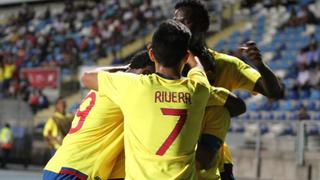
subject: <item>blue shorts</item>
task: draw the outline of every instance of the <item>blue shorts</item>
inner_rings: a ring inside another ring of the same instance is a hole
[[[60,172],[59,173],[51,172],[53,171],[44,170],[43,175],[43,180],[87,180],[88,176],[76,170],[69,168],[61,168]]]

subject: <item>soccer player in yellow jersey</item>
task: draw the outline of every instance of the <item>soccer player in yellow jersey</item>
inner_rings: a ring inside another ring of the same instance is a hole
[[[63,138],[64,138],[68,131],[68,128],[70,128],[70,123],[71,123],[65,111],[66,107],[66,103],[62,98],[58,98],[55,103],[55,111],[52,117],[49,118],[46,122],[43,131],[43,135],[45,139],[50,146],[51,150],[51,155],[54,155],[55,151],[61,146]]]
[[[204,110],[207,105],[222,105],[225,101],[215,97],[210,94],[210,88],[203,70],[197,67],[190,70],[187,78],[181,77],[181,72],[189,56],[188,47],[188,43],[191,35],[189,29],[177,21],[169,20],[162,23],[155,32],[152,39],[152,47],[149,51],[150,58],[155,62],[156,73],[148,76],[141,76],[123,73],[108,73],[104,72],[96,73],[86,73],[82,79],[84,85],[89,88],[96,90],[102,95],[109,97],[115,103],[120,106],[124,116],[124,127],[125,161],[126,179],[197,179],[195,161],[195,147],[199,138]]]
[[[234,116],[242,114],[245,110],[245,106],[244,102],[240,99],[231,94],[227,94],[230,92],[224,92],[226,91],[221,88],[213,88],[214,94],[218,97],[216,98],[221,98],[226,99],[225,102],[224,106],[228,109],[229,113],[233,115]],[[222,131],[226,128],[222,128],[219,123],[217,123],[211,118],[206,118],[212,114],[211,111],[216,113],[215,109],[220,106],[210,106],[212,107],[207,107],[205,113],[205,118],[203,119],[207,120],[203,122],[203,128],[201,133],[203,133],[211,135],[216,136],[217,132]],[[114,171],[118,174],[125,174],[124,171],[124,161],[123,163],[124,156],[125,155],[121,154],[118,161],[113,170],[114,173]],[[140,52],[138,58],[143,58],[143,61],[149,60],[150,61],[148,53],[143,51],[144,52]],[[210,147],[215,146],[216,145],[209,142],[205,144]],[[210,159],[210,157],[206,155],[205,159]],[[227,98],[226,95],[227,95],[229,96]],[[217,109],[220,110],[220,108]]]
[[[124,169],[115,163],[121,163],[121,156],[123,153],[123,116],[119,107],[107,97],[99,95],[96,91],[90,91],[83,100],[74,118],[72,126],[68,134],[64,139],[62,145],[47,164],[42,178],[47,180],[60,178],[63,179],[70,179],[74,178],[83,179],[95,179],[122,178],[124,175]],[[140,74],[147,74],[154,71],[154,64],[147,59],[141,58],[133,58],[129,66],[128,72]],[[111,172],[114,167],[115,169],[111,174]],[[141,56],[139,53],[137,57]]]
[[[269,98],[276,99],[283,97],[283,88],[276,77],[267,65],[262,60],[259,50],[253,42],[249,42],[242,48],[242,52],[245,53],[255,68],[253,68],[238,58],[221,53],[219,53],[207,48],[205,42],[206,33],[209,27],[209,17],[208,12],[205,7],[200,1],[194,0],[183,0],[176,4],[175,7],[174,19],[178,20],[188,26],[192,33],[192,36],[189,48],[192,53],[199,58],[204,67],[208,78],[211,85],[218,87],[223,87],[231,91],[237,89],[243,89],[252,92],[261,93]],[[221,127],[225,127],[226,129],[218,131],[212,131],[213,135],[215,133],[219,140],[224,141],[230,122],[230,115],[226,109],[222,107],[218,107],[214,110],[218,113],[212,113],[206,118],[212,118],[216,120],[216,123],[220,123]],[[219,168],[216,166],[212,166],[211,164],[211,169],[206,168],[200,172],[199,179],[219,179],[220,177],[215,176],[215,171]],[[212,153],[216,155],[220,155],[213,149]],[[233,179],[232,172],[228,178],[229,179]]]

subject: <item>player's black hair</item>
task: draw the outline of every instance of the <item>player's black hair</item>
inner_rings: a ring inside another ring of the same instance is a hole
[[[208,11],[203,3],[202,3],[198,0],[182,0],[175,5],[175,10],[185,8],[189,11],[190,15],[189,19],[190,19],[193,24],[192,27],[198,28],[201,32],[206,32],[209,28],[210,20],[209,16]]]
[[[162,22],[153,35],[151,49],[152,47],[156,61],[160,64],[165,67],[176,67],[180,64],[182,59],[187,53],[189,42],[191,37],[191,33],[189,29],[185,25],[178,21],[170,19]]]
[[[136,54],[131,58],[129,68],[132,69],[139,69],[144,68],[148,66],[150,66],[154,67],[154,63],[151,61],[149,56],[148,51],[144,50],[142,51],[141,51]]]

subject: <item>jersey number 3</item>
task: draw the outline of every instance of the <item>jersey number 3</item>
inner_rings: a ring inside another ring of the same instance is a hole
[[[165,108],[161,108],[162,113],[163,115],[174,116],[178,116],[180,117],[177,123],[174,128],[165,141],[161,146],[156,153],[156,155],[162,156],[168,149],[172,144],[177,137],[181,131],[186,121],[187,117],[187,110],[185,109],[181,109]]]
[[[94,105],[96,101],[96,93],[94,92],[90,92],[92,93],[88,94],[82,102],[83,102],[84,102],[90,98],[90,102],[89,104],[84,110],[80,111],[80,106],[76,113],[76,116],[79,117],[79,120],[76,126],[75,127],[71,127],[69,131],[69,134],[75,133],[75,132],[79,131],[82,127],[86,118],[88,115],[90,111]],[[81,106],[82,103],[79,105]]]

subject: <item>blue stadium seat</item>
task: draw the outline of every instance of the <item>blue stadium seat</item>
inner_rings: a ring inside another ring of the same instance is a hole
[[[23,138],[27,131],[28,130],[24,127],[12,127],[11,129],[14,136],[14,138]]]
[[[305,100],[304,102],[303,100],[303,106],[306,107],[307,110],[314,111],[316,110],[316,102],[314,101],[309,100]]]
[[[295,100],[299,99],[299,95],[297,91],[288,90],[290,91],[286,92],[286,99],[290,99]],[[286,88],[290,88],[289,84],[288,86],[286,85],[285,85]]]
[[[282,110],[287,111],[291,109],[291,105],[290,101],[281,101],[280,104],[280,110]]]
[[[315,115],[311,118],[314,120],[320,120],[320,112],[319,112],[315,113]]]
[[[251,93],[250,93],[246,91],[241,91],[241,93],[239,97],[243,98],[241,99],[246,99],[250,97],[251,97]]]
[[[263,123],[260,128],[260,131],[262,135],[268,133],[269,131],[269,127],[267,125],[263,125]]]
[[[234,132],[241,133],[245,132],[245,127],[241,124],[236,124],[238,125],[233,125],[232,128],[233,133]]]
[[[256,107],[258,107],[257,103],[253,102],[249,104],[247,104],[247,109],[253,111],[257,110],[258,108]]]
[[[250,115],[247,111],[247,113],[245,113],[239,116],[238,117],[239,120],[249,120],[250,119]]]
[[[250,114],[250,120],[261,120],[261,114],[258,110],[258,112],[252,112],[248,113]]]
[[[302,99],[306,99],[310,97],[310,91],[308,90],[303,90],[299,91],[299,98]]]
[[[315,100],[320,100],[320,90],[316,90],[312,89],[311,92],[310,99]]]
[[[286,112],[286,119],[289,120],[298,120],[298,113],[293,111],[289,111],[291,112]]]
[[[319,135],[319,126],[316,124],[311,124],[307,126],[306,131],[309,136]]]
[[[274,119],[277,120],[286,120],[286,113],[282,111],[276,111],[278,112],[274,112]]]
[[[274,120],[274,116],[272,112],[264,111],[262,112],[261,113],[261,119],[264,120]]]
[[[282,133],[281,134],[282,136],[293,135],[294,135],[294,129],[291,124],[286,124],[286,126],[284,128]]]

